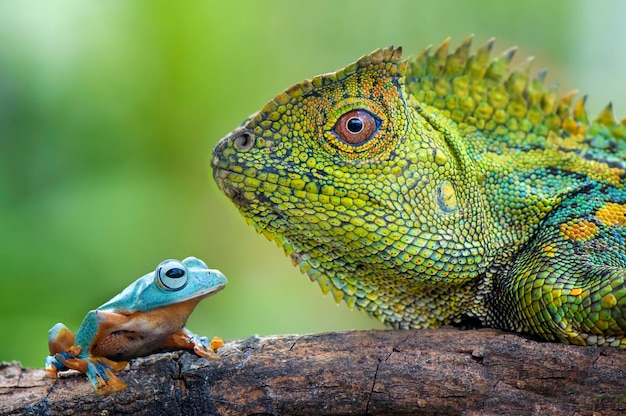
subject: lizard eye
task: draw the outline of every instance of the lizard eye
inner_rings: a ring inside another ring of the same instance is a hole
[[[368,111],[363,109],[355,109],[343,114],[337,121],[333,128],[335,135],[346,144],[357,146],[363,144],[373,137],[381,124],[380,119]]]
[[[187,270],[181,262],[174,260],[167,260],[161,263],[160,263],[155,272],[157,283],[166,290],[175,291],[182,289],[187,284],[188,276]]]

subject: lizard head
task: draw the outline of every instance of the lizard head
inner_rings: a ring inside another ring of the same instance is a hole
[[[345,299],[347,303],[375,309],[385,285],[395,285],[399,282],[456,282],[475,276],[479,271],[484,254],[481,216],[473,189],[477,180],[470,163],[460,149],[449,145],[454,139],[445,123],[430,110],[423,108],[407,93],[405,83],[408,61],[401,59],[401,48],[389,47],[377,50],[339,71],[305,80],[281,93],[216,145],[212,159],[213,175],[219,187],[235,204],[251,225],[282,247],[311,279],[318,281],[325,292],[331,290],[337,299]]]

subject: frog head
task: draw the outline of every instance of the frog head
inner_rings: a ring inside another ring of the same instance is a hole
[[[140,311],[146,311],[195,299],[200,300],[213,294],[224,288],[228,280],[219,270],[209,269],[203,261],[194,257],[188,257],[182,261],[174,260],[165,260],[158,265],[155,271],[147,274],[137,280],[116,296],[97,309],[101,311],[113,311],[117,312],[124,311],[128,313]]]

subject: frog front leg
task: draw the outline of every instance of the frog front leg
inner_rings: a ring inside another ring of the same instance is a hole
[[[223,345],[223,341],[219,338],[215,337],[209,342],[206,337],[201,337],[185,328],[183,328],[176,332],[166,341],[165,348],[168,349],[182,349],[193,350],[197,356],[213,360],[219,360],[219,356],[216,354],[216,350]]]
[[[114,373],[122,370],[126,366],[127,362],[116,362],[103,357],[88,357],[84,360],[78,360],[79,367],[86,363],[86,369],[85,373],[93,386],[97,395],[104,395],[125,389],[127,385],[118,378]],[[63,363],[71,368],[71,363],[61,360]]]

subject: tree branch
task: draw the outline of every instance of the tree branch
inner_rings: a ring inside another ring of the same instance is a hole
[[[216,362],[201,359],[188,352],[163,353],[135,360],[118,376],[129,385],[125,391],[103,397],[96,396],[85,377],[74,373],[57,380],[44,379],[42,369],[22,369],[18,363],[4,364],[0,369],[0,415],[28,414],[32,415],[119,414],[150,415],[177,414],[211,414],[230,415],[253,414],[347,415],[424,414],[534,414],[609,415],[626,413],[626,352],[610,348],[581,347],[538,342],[516,335],[488,329],[467,331],[443,328],[436,330],[406,331],[367,331],[251,338],[229,342],[220,350],[221,360]]]

